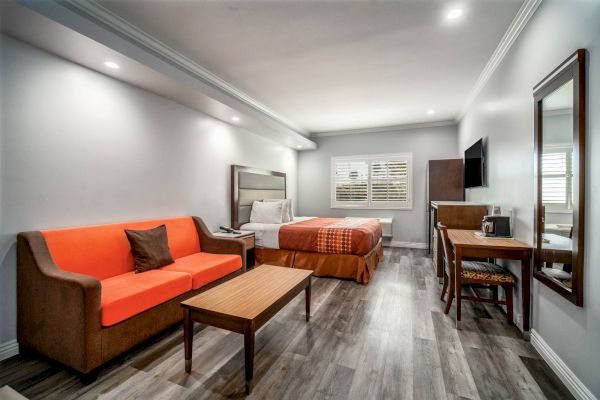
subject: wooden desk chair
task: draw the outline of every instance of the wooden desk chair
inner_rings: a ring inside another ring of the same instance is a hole
[[[457,290],[461,290],[462,284],[476,284],[490,286],[493,292],[493,298],[481,298],[476,292],[476,297],[468,296],[461,296],[461,300],[481,302],[503,305],[507,305],[507,319],[509,324],[513,325],[513,289],[515,280],[512,274],[508,271],[500,266],[493,263],[478,261],[462,261],[462,266],[457,270],[454,262],[454,258],[450,241],[448,237],[447,227],[438,222],[438,228],[441,234],[444,253],[444,272],[443,287],[441,297],[442,301],[449,286],[450,286],[447,302],[444,313],[448,314]],[[504,287],[506,300],[498,300],[497,291],[498,286]],[[461,320],[457,317],[457,321]]]

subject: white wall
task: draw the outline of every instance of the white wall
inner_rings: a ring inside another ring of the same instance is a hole
[[[570,368],[596,396],[600,397],[600,292],[600,245],[600,207],[600,159],[594,156],[600,153],[600,2],[589,0],[544,0],[540,7],[459,125],[459,145],[461,151],[480,136],[488,136],[489,187],[468,190],[468,200],[500,204],[505,210],[510,207],[516,209],[515,237],[533,244],[534,203],[533,170],[534,127],[532,87],[578,48],[587,48],[590,54],[588,78],[587,173],[586,217],[584,308],[578,308],[534,279],[533,292],[533,327]]]
[[[20,231],[183,215],[199,215],[213,228],[230,223],[230,164],[239,164],[282,171],[288,174],[288,193],[295,199],[297,184],[297,151],[210,118],[198,112],[49,54],[3,35],[1,39],[2,125],[0,162],[1,180],[0,236],[0,344],[15,338],[15,265],[16,261],[15,234]]]
[[[301,215],[338,217],[347,216],[394,217],[393,240],[400,242],[427,243],[426,180],[426,169],[428,160],[437,159],[457,158],[457,126],[436,127],[406,130],[384,133],[373,133],[335,136],[317,138],[318,150],[301,152],[299,156],[299,211]],[[330,200],[331,158],[337,156],[413,152],[413,210],[366,210],[332,209]]]

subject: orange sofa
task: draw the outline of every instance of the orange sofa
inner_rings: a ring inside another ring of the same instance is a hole
[[[36,351],[76,370],[85,376],[104,363],[168,327],[182,321],[180,302],[245,271],[246,253],[244,240],[217,238],[210,233],[201,219],[197,217],[176,218],[29,232],[18,234],[17,289],[17,335],[20,346]],[[124,229],[149,229],[162,224],[166,224],[169,247],[175,262],[159,269],[135,274],[134,261]]]

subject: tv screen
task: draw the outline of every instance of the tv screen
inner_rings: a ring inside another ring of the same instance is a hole
[[[483,139],[478,140],[478,141],[465,151],[464,180],[465,184],[465,188],[484,186],[484,158]]]

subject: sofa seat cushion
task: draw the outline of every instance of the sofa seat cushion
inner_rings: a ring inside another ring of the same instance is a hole
[[[160,269],[164,271],[183,272],[189,274],[192,278],[192,287],[194,290],[202,287],[233,272],[241,269],[242,265],[242,261],[240,255],[228,254],[215,254],[203,252],[199,252],[194,254],[176,259],[174,263]]]
[[[192,279],[190,275],[185,273],[171,271],[151,270],[141,273],[130,272],[102,280],[101,304],[102,312],[101,320],[102,326],[111,326],[153,307],[191,290],[192,286]]]

